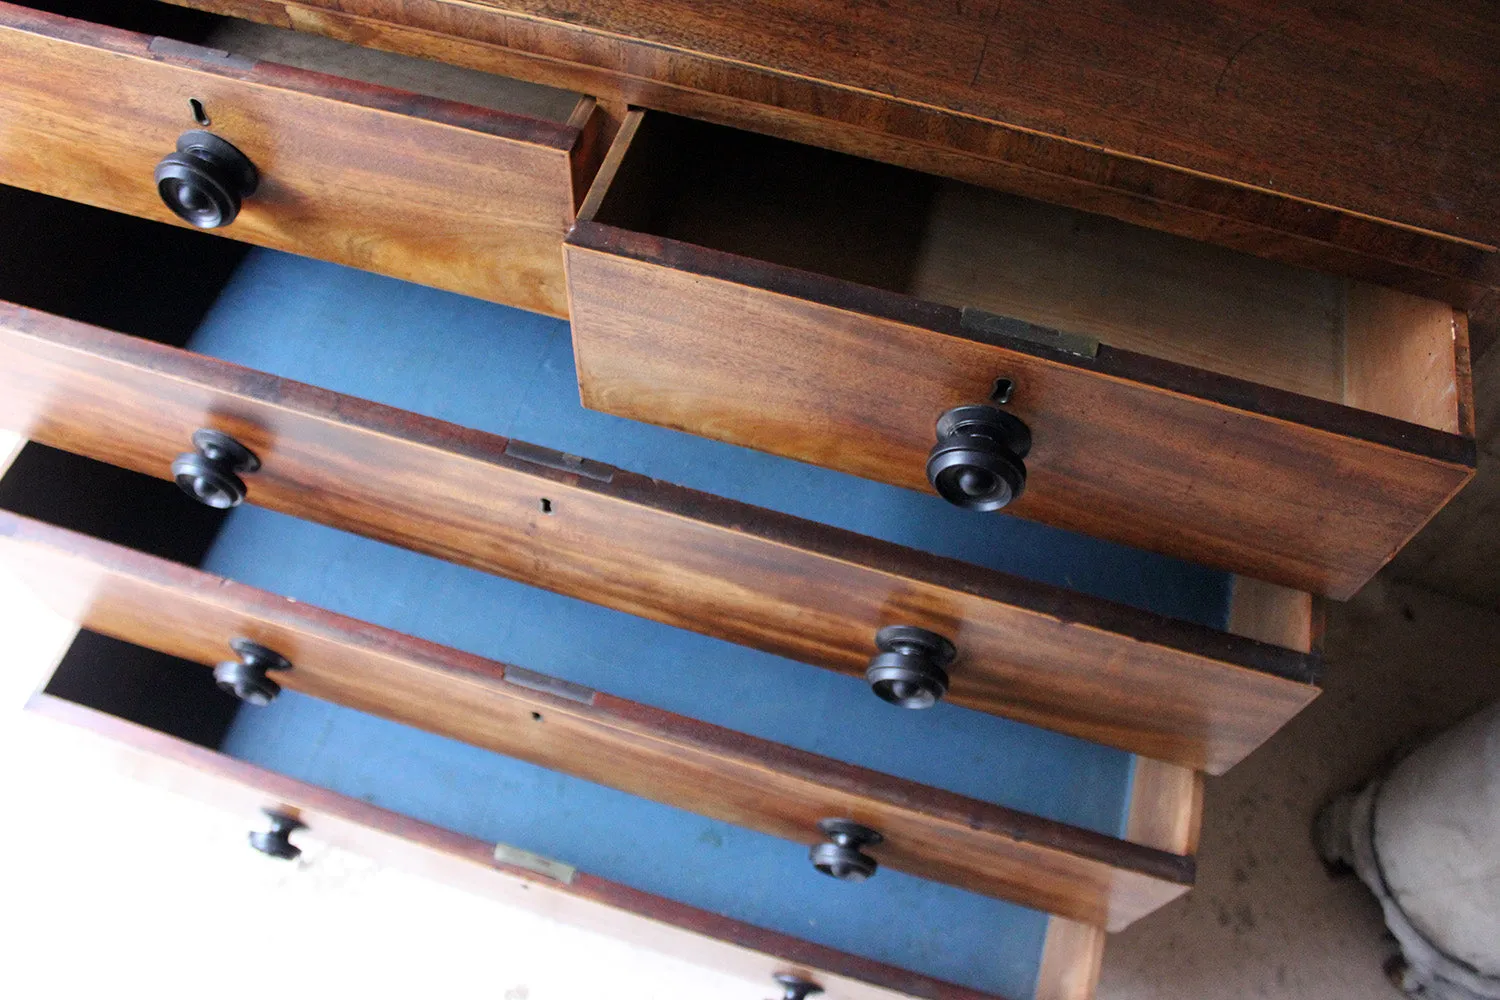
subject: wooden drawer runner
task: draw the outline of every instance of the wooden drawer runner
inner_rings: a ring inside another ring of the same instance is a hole
[[[582,397],[587,406],[927,492],[926,467],[938,417],[952,406],[988,403],[1000,379],[1014,383],[1008,410],[1030,426],[1029,483],[1007,512],[1337,598],[1350,596],[1473,475],[1474,454],[1465,317],[1444,304],[1275,264],[1114,222],[819,150],[654,113],[635,114],[621,132],[567,242],[573,329]]]
[[[0,511],[0,560],[70,620],[115,638],[206,665],[233,658],[229,640],[246,637],[286,656],[295,668],[274,677],[287,688],[807,846],[820,842],[816,824],[823,818],[847,817],[881,831],[886,841],[869,852],[890,868],[1090,923],[1120,928],[1184,892],[1192,876],[1191,860],[844,763],[416,639],[124,547]],[[303,550],[326,565],[329,551],[312,544]],[[279,525],[267,524],[260,538],[279,533]],[[765,697],[795,699],[770,688]],[[968,755],[985,750],[982,744],[963,748]],[[1002,741],[1003,729],[984,742]]]
[[[567,314],[559,241],[573,218],[577,194],[596,168],[594,101],[496,77],[474,88],[500,110],[283,65],[217,49],[0,3],[0,182],[180,225],[158,195],[152,172],[185,131],[206,128],[243,152],[257,166],[261,181],[235,220],[219,232],[235,239],[321,258],[554,315]],[[268,29],[149,3],[95,4],[101,17],[153,24],[172,14],[186,20],[162,22],[182,36],[252,52],[258,48],[347,73],[392,57],[330,42]],[[408,67],[399,79],[419,87],[427,74]],[[438,80],[448,68],[409,60]]]
[[[242,818],[247,829],[265,829],[264,809],[295,817],[305,827],[292,835],[292,843],[347,850],[387,866],[482,896],[523,916],[504,923],[528,926],[537,915],[537,933],[557,935],[559,924],[592,932],[730,979],[721,995],[732,1000],[761,1000],[778,990],[771,976],[790,972],[819,985],[830,1000],[893,1000],[902,996],[935,1000],[995,1000],[995,996],[686,905],[577,869],[566,878],[497,858],[495,841],[471,835],[262,767],[116,715],[48,694],[37,694],[27,706],[32,731],[27,737],[38,752],[64,751],[94,770],[200,802]],[[1086,1000],[1091,996],[1103,943],[1102,931],[1053,917],[1046,924],[1041,961],[1035,970],[1035,1000]],[[144,808],[138,817],[118,808],[98,814],[101,825],[133,817],[143,829],[159,828],[162,814]],[[505,945],[524,948],[524,942],[506,934]],[[645,997],[649,992],[624,990],[621,995]]]

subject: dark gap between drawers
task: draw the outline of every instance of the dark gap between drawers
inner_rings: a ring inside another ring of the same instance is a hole
[[[562,123],[567,122],[581,98],[576,93],[512,78],[338,41],[321,35],[287,29],[153,0],[25,0],[23,6],[90,22],[216,50],[251,61],[265,61],[466,104]]]
[[[28,441],[0,480],[0,508],[182,563],[197,565],[207,553],[224,522],[225,512],[186,502],[175,484]],[[217,689],[210,672],[200,666],[83,629],[44,687],[47,693],[126,718],[209,748],[221,744],[234,718],[238,702]]]
[[[224,19],[218,15],[150,0],[24,0],[25,7],[150,35],[160,35],[191,43],[202,43],[217,23]]]
[[[249,249],[245,244],[10,187],[0,184],[0,228],[5,246],[16,250],[0,253],[0,299],[177,347],[184,346]]]

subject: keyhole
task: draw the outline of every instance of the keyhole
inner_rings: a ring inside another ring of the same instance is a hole
[[[550,515],[553,511],[552,501],[547,498],[541,498],[539,502],[539,508],[542,513]]]
[[[990,397],[990,401],[1000,406],[1009,403],[1015,391],[1015,383],[1011,378],[996,378]]]
[[[206,127],[210,125],[211,121],[206,112],[204,106],[201,101],[196,98],[189,98],[189,103],[193,119],[198,125]]]

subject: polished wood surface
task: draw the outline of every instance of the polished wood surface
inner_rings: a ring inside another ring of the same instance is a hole
[[[551,314],[567,315],[559,240],[573,218],[577,171],[591,172],[596,116],[571,124],[537,119],[178,45],[164,46],[152,37],[0,4],[0,182],[179,225],[158,196],[151,176],[157,161],[173,150],[179,134],[195,127],[188,99],[200,100],[212,122],[212,130],[242,150],[260,169],[261,184],[223,235]]]
[[[580,927],[692,963],[769,985],[774,972],[799,971],[824,987],[828,1000],[896,1000],[902,996],[934,1000],[1001,1000],[988,994],[845,953],[688,906],[580,871],[569,882],[494,860],[494,845],[268,771],[105,713],[41,693],[28,701],[26,715],[43,729],[39,737],[67,740],[70,748],[98,755],[99,765],[130,779],[165,789],[243,816],[248,826],[257,823],[262,807],[294,814],[321,843],[348,850],[382,864],[536,913],[538,917]]]
[[[1027,490],[1008,513],[1337,598],[1350,597],[1473,475],[1473,439],[1109,347],[1090,360],[1002,337],[986,343],[963,331],[959,309],[812,273],[582,220],[568,237],[567,253],[578,373],[586,406],[920,490],[929,490],[924,468],[938,414],[956,405],[986,402],[998,377],[1018,384],[1009,409],[1029,423],[1033,436]],[[1449,331],[1460,355],[1466,330],[1457,314],[1449,314]],[[1455,395],[1468,398],[1467,370],[1454,361]]]
[[[1246,0],[1144,8],[1112,0],[1060,7],[987,3],[955,6],[920,0],[856,9],[822,0],[796,0],[731,9],[657,0],[598,5],[542,0],[174,0],[399,51],[410,52],[868,156],[1092,211],[1276,259],[1398,287],[1472,309],[1500,282],[1496,155],[1500,147],[1495,29],[1480,0],[1440,8],[1383,1],[1347,11],[1313,0],[1289,6]]]
[[[605,467],[550,468],[507,454],[507,440],[18,307],[0,306],[0,424],[49,445],[163,478],[200,425],[226,430],[260,456],[264,468],[249,479],[249,501],[635,614],[851,674],[863,675],[880,625],[910,623],[949,635],[960,649],[949,697],[957,703],[1217,774],[1255,748],[1316,695],[1317,657],[1177,621]]]
[[[869,852],[888,867],[1116,930],[1183,893],[1192,879],[1192,860],[818,756],[601,693],[537,691],[538,678],[507,679],[514,668],[410,637],[122,547],[0,511],[0,559],[63,615],[96,632],[206,665],[233,658],[228,642],[245,636],[286,656],[296,668],[275,678],[287,688],[646,797],[810,846],[823,840],[816,823],[827,817],[849,817],[883,832],[886,841]]]

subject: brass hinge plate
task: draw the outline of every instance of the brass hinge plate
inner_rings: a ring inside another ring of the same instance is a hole
[[[1095,358],[1101,345],[1098,340],[1076,333],[1041,326],[973,307],[962,307],[960,324],[963,331],[976,339],[999,346],[1005,345],[995,342],[1001,338],[1022,341],[1081,357]]]
[[[504,844],[496,844],[493,853],[495,861],[501,864],[521,868],[566,884],[571,884],[578,872],[574,866],[513,846]]]
[[[581,685],[551,676],[508,665],[504,673],[504,680],[520,687],[570,700],[587,705],[592,705],[597,695],[596,691]]]
[[[559,471],[575,474],[585,478],[605,483],[610,483],[616,470],[608,465],[552,449],[519,441],[508,441],[503,453],[508,457]]]

